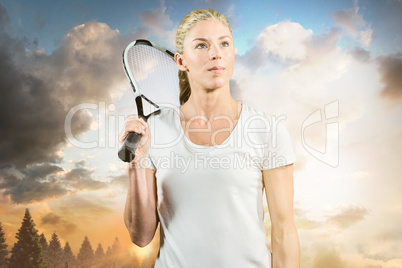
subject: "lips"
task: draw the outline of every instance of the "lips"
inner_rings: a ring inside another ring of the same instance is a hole
[[[215,73],[220,73],[225,70],[225,68],[221,66],[215,66],[207,70],[212,72]]]

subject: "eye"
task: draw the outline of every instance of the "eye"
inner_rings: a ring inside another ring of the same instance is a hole
[[[202,43],[196,45],[196,49],[201,49],[206,48],[206,44]]]
[[[221,47],[228,47],[229,46],[229,42],[225,41],[224,42],[223,41],[221,45],[223,46]]]

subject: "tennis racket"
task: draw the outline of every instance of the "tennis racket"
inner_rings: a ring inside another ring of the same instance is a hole
[[[123,52],[123,67],[126,75],[133,90],[137,109],[139,117],[147,121],[150,116],[160,113],[164,104],[179,106],[179,88],[178,69],[174,60],[174,53],[157,44],[147,40],[138,39],[129,44]],[[131,131],[127,136],[122,146],[119,150],[118,155],[121,160],[125,162],[131,162],[134,158],[137,147],[142,135]]]

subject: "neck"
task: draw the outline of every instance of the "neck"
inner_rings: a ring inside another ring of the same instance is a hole
[[[231,97],[229,83],[223,87],[211,90],[207,89],[201,89],[196,87],[192,87],[191,94],[187,102],[180,107],[181,111],[184,115],[184,119],[187,120],[195,116],[202,116],[210,120],[217,116],[225,115],[237,119],[240,113],[240,106],[238,102]]]

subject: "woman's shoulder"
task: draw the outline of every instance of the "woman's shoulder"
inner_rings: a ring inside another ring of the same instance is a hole
[[[270,114],[264,111],[246,104],[242,104],[244,105],[244,117],[242,118],[242,122],[243,128],[248,130],[248,131],[252,130],[262,134],[286,136],[288,133],[287,126],[286,128],[285,124],[287,117],[286,115],[276,115]]]
[[[149,117],[148,122],[150,129],[152,139],[151,140],[151,148],[155,149],[158,148],[166,148],[170,145],[179,140],[181,133],[181,129],[179,117],[179,109],[175,106],[170,107],[164,107],[160,109],[160,112]]]
[[[164,122],[171,123],[176,121],[179,116],[179,107],[173,105],[171,106],[166,106],[160,107],[160,109],[152,115],[149,117],[148,122]]]
[[[256,122],[265,123],[270,123],[274,121],[276,117],[262,110],[249,105],[250,104],[246,104],[242,103],[243,109],[242,108],[243,116],[242,114],[243,123],[246,122],[252,123],[250,122],[258,123]]]

